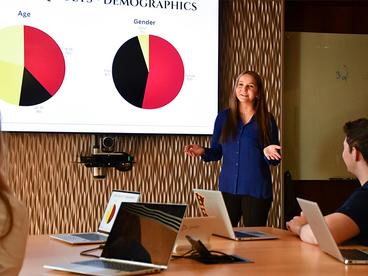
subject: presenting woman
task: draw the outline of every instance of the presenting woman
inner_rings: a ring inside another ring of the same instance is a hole
[[[266,226],[268,215],[272,201],[272,183],[269,165],[277,165],[281,159],[277,125],[273,116],[268,111],[262,78],[255,72],[246,70],[237,77],[234,89],[229,100],[229,108],[219,113],[216,119],[210,148],[205,148],[197,144],[185,145],[184,152],[190,156],[200,156],[204,162],[223,160],[219,180],[219,189],[222,193],[232,225],[237,227],[242,215],[244,226]]]

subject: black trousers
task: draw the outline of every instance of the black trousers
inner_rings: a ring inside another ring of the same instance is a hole
[[[231,222],[233,227],[237,227],[239,223],[242,216],[244,225],[245,226],[266,226],[269,211],[272,203],[272,199],[261,199],[257,198],[247,195],[236,195],[228,193],[222,192],[223,197]]]

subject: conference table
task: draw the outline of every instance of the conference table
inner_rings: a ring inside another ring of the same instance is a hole
[[[295,236],[288,231],[280,229],[267,227],[250,227],[246,230],[260,230],[275,235],[279,239],[271,240],[234,241],[219,237],[213,236],[210,240],[211,250],[219,251],[229,254],[252,260],[254,263],[208,264],[203,264],[194,260],[185,258],[172,259],[167,270],[159,273],[164,276],[177,275],[208,275],[212,276],[221,275],[321,275],[368,275],[368,265],[345,265],[321,251],[319,247],[301,242],[299,238]],[[96,247],[96,245],[70,245],[53,239],[46,235],[31,235],[28,239],[26,251],[26,255],[20,275],[25,276],[60,275],[72,275],[68,273],[45,269],[42,265],[47,264],[63,262],[70,262],[91,259],[92,257],[81,256],[80,252],[84,250]]]

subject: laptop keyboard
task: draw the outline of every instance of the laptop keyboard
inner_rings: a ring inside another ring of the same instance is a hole
[[[349,260],[368,260],[368,254],[365,253],[359,250],[355,249],[340,249],[340,251],[344,258],[348,259]]]
[[[82,233],[80,234],[72,234],[71,236],[78,238],[81,238],[89,240],[105,240],[107,239],[106,236],[98,234],[99,233]]]
[[[248,232],[234,231],[236,237],[240,238],[253,237],[257,237],[260,235],[256,233]]]
[[[101,268],[114,269],[114,270],[127,271],[131,272],[149,269],[155,270],[155,268],[150,267],[146,267],[137,265],[124,263],[107,261],[105,260],[91,260],[87,261],[75,262],[74,264],[90,266]]]

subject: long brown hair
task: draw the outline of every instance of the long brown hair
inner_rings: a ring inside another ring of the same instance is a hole
[[[252,76],[256,82],[257,90],[258,94],[254,102],[255,116],[259,129],[260,141],[265,146],[269,145],[270,141],[270,118],[266,101],[266,97],[264,89],[263,81],[259,74],[253,71],[244,71],[238,75],[234,84],[233,90],[229,98],[229,115],[223,128],[220,139],[220,142],[226,142],[230,138],[235,139],[237,133],[237,129],[239,121],[239,102],[236,96],[236,88],[240,78],[241,77],[246,74]]]
[[[0,169],[0,199],[4,204],[5,205],[6,213],[9,217],[9,226],[4,233],[0,233],[0,238],[7,236],[10,232],[12,228],[13,224],[13,215],[12,210],[9,199],[7,195],[10,191],[9,187],[7,186],[1,171]],[[0,165],[2,164],[2,160],[3,148],[1,136],[2,135],[0,132]]]

